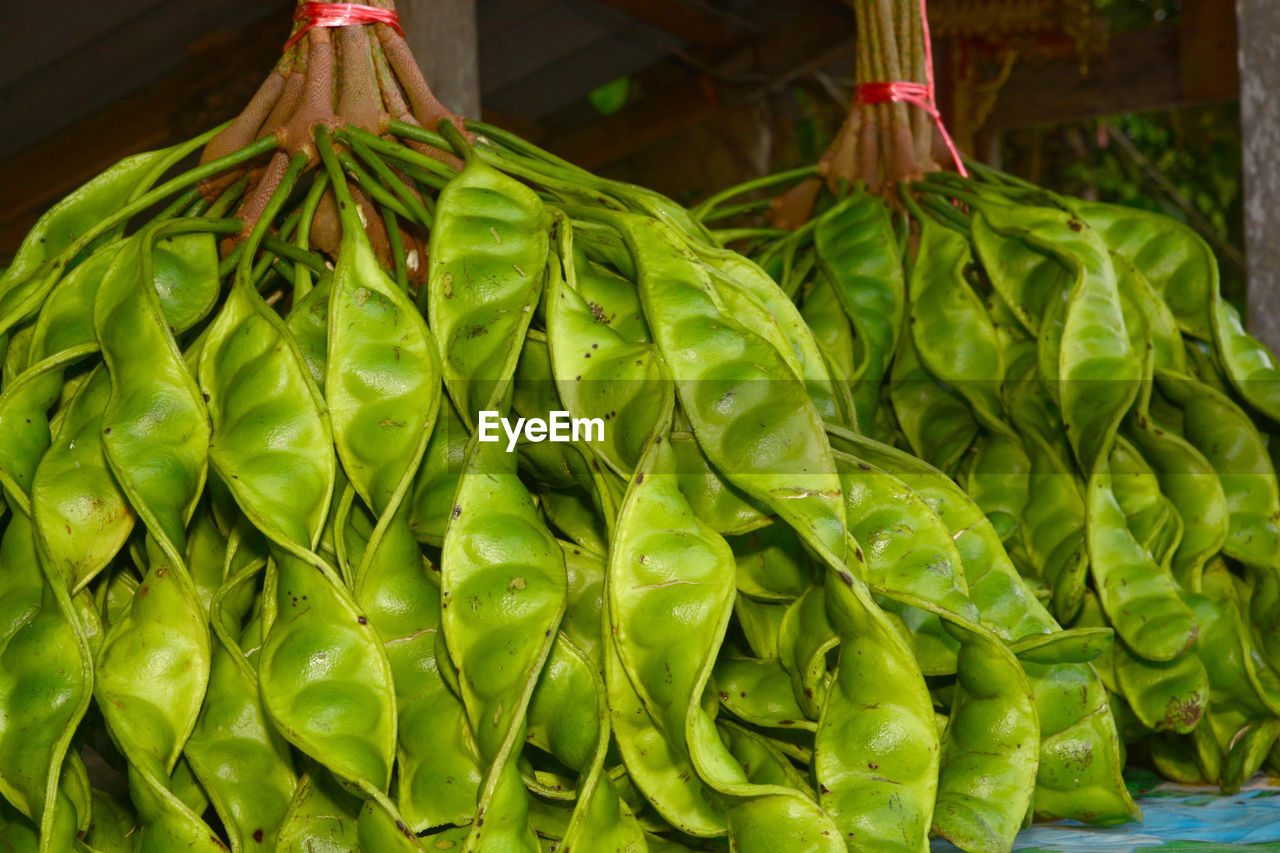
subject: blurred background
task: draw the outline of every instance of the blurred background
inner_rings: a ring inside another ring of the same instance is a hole
[[[587,168],[658,189],[685,203],[760,174],[812,162],[824,151],[847,108],[853,87],[854,14],[841,0],[398,0],[410,40],[430,81],[450,107],[509,129]],[[940,106],[960,147],[981,159],[1038,183],[1077,195],[1162,209],[1200,231],[1218,251],[1228,298],[1242,301],[1244,276],[1243,180],[1236,5],[1232,0],[929,0]],[[130,153],[171,144],[234,116],[269,71],[289,30],[294,0],[51,0],[43,3],[7,3],[0,39],[0,263],[12,253],[41,210],[83,181]],[[1241,0],[1242,11],[1269,0]]]

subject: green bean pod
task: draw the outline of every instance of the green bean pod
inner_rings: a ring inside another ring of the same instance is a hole
[[[781,618],[776,637],[777,651],[781,666],[790,676],[795,699],[805,716],[812,720],[817,720],[828,691],[830,678],[827,663],[828,653],[838,647],[840,638],[828,617],[825,596],[825,586],[814,582],[805,593],[789,605]]]
[[[839,828],[847,846],[864,849],[926,851],[938,785],[940,745],[930,697],[907,644],[875,604],[859,579],[847,584],[834,577],[827,582],[828,611],[840,631],[839,660],[818,720],[811,767],[822,805]]]
[[[1021,439],[1012,433],[997,432],[979,438],[969,463],[963,468],[961,484],[989,519],[1007,548],[1017,544],[1023,523],[1023,518],[1034,498],[1031,489],[1032,463]]]
[[[573,230],[567,218],[557,214],[557,261],[553,261],[547,295],[548,346],[557,389],[572,418],[599,418],[605,425],[601,441],[591,441],[591,450],[621,476],[629,476],[655,428],[672,405],[670,384],[663,381],[655,347],[647,342],[629,342],[607,322],[602,309],[585,299],[577,275],[579,265],[571,262],[574,253]]]
[[[881,383],[887,372],[889,359],[895,350],[905,311],[905,290],[898,243],[887,206],[878,198],[860,188],[847,198],[824,213],[816,225],[813,236],[817,260],[855,332],[854,370],[850,375],[857,416],[856,424],[868,430],[876,423],[875,411],[879,402]]]
[[[48,574],[47,595],[58,605],[66,633],[45,638],[46,653],[81,657],[79,667],[65,665],[60,671],[84,688],[70,690],[66,695],[81,704],[69,719],[51,712],[45,724],[67,726],[57,749],[65,749],[72,728],[87,707],[92,681],[91,665],[101,649],[103,638],[94,607],[78,607],[68,598],[79,590],[78,600],[88,600],[88,590],[83,588],[117,552],[133,525],[133,514],[109,470],[102,446],[102,416],[111,387],[105,370],[97,368],[69,402],[52,445],[38,465],[32,491],[36,549]],[[42,621],[47,625],[56,616],[50,611]]]
[[[351,206],[344,217],[344,245],[330,286],[325,389],[337,452],[345,473],[377,520],[354,573],[353,595],[385,646],[397,699],[398,802],[407,824],[416,832],[445,822],[469,820],[480,773],[461,733],[465,725],[460,704],[451,701],[436,667],[435,646],[440,617],[439,594],[418,551],[405,498],[428,445],[442,397],[436,343],[409,297],[382,272]],[[342,207],[345,186],[335,182]],[[377,817],[365,817],[361,823],[377,822]]]
[[[967,624],[979,620],[978,610],[970,601],[961,559],[948,532],[922,499],[896,478],[862,460],[840,452],[836,456],[845,497],[846,519],[851,533],[864,549],[870,585],[897,593],[905,593],[927,601]],[[949,674],[955,672],[958,643],[943,627],[936,612],[908,607],[902,610],[891,608],[907,626],[919,668],[927,675]]]
[[[512,374],[543,282],[548,254],[548,213],[534,191],[471,155],[465,169],[440,192],[429,245],[428,319],[440,350],[445,385],[463,422],[474,426],[478,411],[489,407]]]
[[[1119,738],[1103,684],[1091,665],[1074,663],[1048,664],[1022,661],[1032,687],[1040,730],[1040,756],[1033,803],[1036,815],[1046,819],[1069,817],[1090,822],[1117,823],[1141,817],[1121,778],[1122,761]],[[833,444],[894,475],[924,499],[951,532],[964,566],[971,600],[978,608],[982,623],[1006,639],[1017,640],[1057,630],[1058,626],[1021,581],[1000,546],[998,535],[979,509],[959,487],[935,469],[909,455],[847,431],[829,429]]]
[[[288,745],[267,719],[260,697],[255,661],[263,639],[261,619],[253,619],[236,642],[225,637],[214,649],[206,701],[184,753],[228,831],[233,851],[272,851],[298,782]],[[234,588],[261,571],[266,562],[261,560],[244,567],[216,600],[220,605]],[[230,627],[239,628],[239,619],[233,619]],[[212,618],[223,618],[216,607]]]
[[[606,634],[605,663],[605,682],[615,742],[631,780],[662,818],[672,826],[689,835],[701,837],[724,836],[728,830],[723,804],[703,782],[694,768],[688,755],[680,750],[646,708],[619,656],[617,641]]]
[[[891,368],[888,393],[898,425],[908,444],[916,454],[945,471],[954,471],[977,435],[979,428],[965,400],[955,391],[943,385],[923,366],[911,335],[905,335],[900,343]]]
[[[546,659],[566,605],[566,577],[562,549],[539,519],[530,496],[515,473],[516,457],[497,443],[473,441],[467,465],[459,485],[442,552],[442,632],[451,657],[458,668],[460,692],[486,773],[477,805],[476,819],[463,849],[482,850],[498,843],[511,850],[537,850],[537,843],[528,820],[527,795],[516,768],[520,744],[524,742],[526,708]]]
[[[453,498],[463,467],[469,440],[468,430],[448,399],[443,399],[421,464],[415,480],[410,502],[410,525],[417,540],[439,547],[442,543],[453,505]]]
[[[816,731],[816,724],[805,717],[795,698],[790,677],[776,658],[766,659],[722,656],[715,663],[713,674],[715,687],[724,708],[747,723],[764,727]]]
[[[386,795],[394,757],[396,724],[391,672],[382,644],[349,593],[314,550],[328,510],[336,469],[330,423],[304,361],[279,317],[241,280],[235,285],[209,335],[199,363],[200,384],[208,398],[214,431],[210,455],[215,470],[249,520],[269,538],[276,568],[264,592],[264,643],[259,665],[261,696],[269,717],[286,739],[394,815],[397,810]],[[289,435],[289,443],[267,444],[263,435]]]
[[[148,532],[147,571],[131,605],[107,633],[98,659],[95,691],[111,731],[131,763],[131,785],[143,822],[142,847],[191,842],[203,849],[222,849],[199,817],[171,791],[169,777],[197,717],[208,679],[211,653],[209,632],[199,597],[185,565],[185,529],[206,481],[209,440],[208,413],[163,318],[160,302],[139,261],[146,236],[135,237],[116,255],[100,286],[95,300],[94,323],[112,385],[102,418],[104,450],[113,473]]]
[[[846,385],[836,383],[820,350],[815,338],[795,304],[764,271],[738,253],[695,243],[690,244],[702,260],[720,275],[713,277],[713,281],[723,281],[722,295],[727,288],[735,288],[752,297],[765,310],[765,322],[758,327],[763,331],[776,327],[782,336],[781,355],[794,358],[796,372],[803,382],[812,403],[825,420],[856,426],[858,422],[853,400]]]
[[[1156,422],[1145,399],[1133,417],[1133,423],[1126,431],[1156,473],[1161,491],[1171,503],[1183,525],[1182,536],[1172,556],[1171,565],[1175,577],[1185,589],[1199,588],[1199,576],[1206,562],[1224,547],[1229,531],[1229,513],[1224,490],[1210,462],[1184,438],[1176,432]]]
[[[800,293],[800,308],[801,316],[815,338],[828,365],[834,381],[852,384],[855,374],[855,336],[854,328],[845,314],[829,278],[825,273],[817,272],[806,281]]]
[[[1164,494],[1154,470],[1134,445],[1121,435],[1117,435],[1109,459],[1113,490],[1118,505],[1125,516],[1131,533],[1162,570],[1169,570],[1174,553],[1181,543],[1183,532],[1183,523],[1173,504]]]
[[[1216,472],[1225,497],[1228,514],[1228,533],[1222,552],[1246,565],[1254,587],[1250,600],[1250,616],[1269,660],[1280,661],[1280,601],[1277,556],[1280,550],[1280,498],[1273,467],[1262,438],[1244,413],[1222,393],[1194,380],[1161,371],[1156,376],[1159,393],[1181,411],[1182,433],[1190,444],[1200,451]]]
[[[1095,230],[1115,253],[1127,259],[1142,272],[1161,299],[1168,306],[1184,332],[1203,340],[1212,340],[1212,321],[1210,310],[1217,279],[1206,275],[1206,255],[1211,265],[1212,257],[1203,241],[1190,242],[1184,229],[1173,228],[1169,218],[1131,207],[1094,202],[1071,201],[1071,208]]]
[[[993,224],[987,217],[988,206],[974,212],[970,221],[973,246],[993,287],[1029,334],[1036,337],[1040,336],[1043,319],[1052,301],[1069,288],[1072,275],[1067,265],[1050,250]],[[1016,210],[1005,210],[1006,214],[1016,214]]]
[[[716,299],[706,273],[691,261],[679,235],[660,222],[625,214],[599,214],[622,233],[638,263],[641,298],[656,341],[676,386],[677,396],[704,453],[722,475],[800,529],[803,536],[840,556],[844,550],[844,529],[838,482],[817,414],[803,386],[770,345],[727,315]],[[777,440],[783,433],[791,437],[786,443]]]
[[[926,638],[940,645],[943,625],[956,637],[943,635],[951,644],[942,648],[951,654],[951,671],[958,672],[958,684],[947,728],[943,734],[937,798],[933,818],[934,831],[966,850],[1008,850],[1029,809],[1037,763],[1039,734],[1031,688],[1019,662],[994,634],[976,624],[980,614],[969,600],[961,559],[948,530],[916,494],[894,477],[855,457],[839,454],[850,531],[866,548],[868,578],[872,588],[903,607],[902,618],[909,623],[917,644]]]
[[[93,323],[93,308],[98,286],[123,243],[112,243],[92,254],[55,287],[35,323],[31,327],[23,360],[32,362],[19,375],[6,379],[0,401],[0,477],[12,495],[25,495],[30,489],[36,466],[50,443],[51,433],[49,409],[57,399],[67,367],[98,350]]]
[[[67,849],[82,818],[71,801],[57,789],[72,732],[86,709],[94,681],[88,649],[81,628],[69,618],[58,597],[66,598],[65,583],[53,571],[42,572],[31,522],[20,512],[13,512],[0,541],[0,561],[5,567],[0,595],[3,605],[5,630],[0,638],[0,658],[4,663],[4,677],[0,684],[0,702],[4,723],[0,728],[0,797],[33,822],[31,849],[44,851]],[[60,597],[55,582],[64,586]]]
[[[1106,462],[1091,480],[1086,498],[1089,515],[1088,537],[1092,568],[1097,584],[1099,599],[1112,625],[1134,652],[1153,661],[1171,661],[1183,653],[1194,641],[1197,631],[1194,617],[1177,596],[1177,588],[1172,576],[1158,567],[1150,554],[1129,530],[1124,512],[1116,498],[1110,466]]]
[[[730,843],[743,850],[843,850],[837,830],[814,801],[785,787],[753,784],[722,742],[702,704],[718,645],[731,615],[735,572],[732,554],[724,540],[697,519],[680,493],[674,472],[675,456],[660,439],[654,442],[637,470],[620,513],[618,538],[611,553],[607,586],[610,626],[625,670],[675,752],[686,755],[702,779],[723,800]]]
[[[130,807],[118,801],[114,797],[94,788],[92,795],[92,820],[83,840],[88,847],[101,853],[133,853],[134,836],[137,830],[137,818]]]
[[[169,148],[138,154],[124,159],[68,195],[43,214],[27,235],[0,280],[0,335],[22,321],[38,308],[62,274],[74,267],[76,260],[71,250],[84,247],[85,238],[109,239],[119,233],[116,228],[103,235],[102,223],[113,221],[112,217],[144,193],[164,171],[202,145],[207,135]]]
[[[557,849],[566,853],[578,850],[633,851],[644,848],[643,832],[635,817],[621,800],[613,781],[604,769],[611,734],[603,677],[583,652],[562,632],[553,646],[531,698],[528,712],[529,740],[545,749],[578,775],[574,808]]]
[[[1073,620],[1083,601],[1089,565],[1086,543],[1086,511],[1083,489],[1071,463],[1069,449],[1059,440],[1061,423],[1048,396],[1032,372],[1008,383],[1006,399],[1012,422],[1021,435],[1031,464],[1028,481],[1028,500],[1021,520],[1022,542],[1033,566],[1051,589],[1054,614],[1065,623]]]
[[[681,480],[681,490],[694,509],[695,514],[722,535],[743,535],[772,523],[759,502],[722,476],[712,465],[677,407],[674,426],[668,438],[678,461],[678,475]]]
[[[95,369],[69,405],[51,445],[41,459],[32,483],[31,506],[34,522],[48,559],[73,592],[84,588],[121,550],[134,527],[135,515],[108,466],[103,443],[103,416],[112,387],[106,369]]]
[[[334,777],[321,767],[314,765],[300,779],[279,832],[274,850],[278,853],[310,853],[315,850],[328,850],[357,853],[361,850],[358,831],[359,800],[343,789]]]
[[[651,337],[634,280],[625,278],[605,265],[589,258],[580,235],[574,238],[571,262],[576,288],[597,320],[608,325],[628,343],[649,342]],[[574,223],[570,222],[572,229],[582,225],[589,231],[592,223]],[[566,258],[562,261],[570,265],[570,259]]]
[[[302,298],[295,302],[285,319],[286,325],[295,341],[309,373],[319,389],[323,392],[327,360],[328,336],[328,307],[333,276],[322,277]]]
[[[802,596],[816,580],[814,568],[795,532],[786,524],[776,522],[758,530],[729,539],[737,566],[736,584],[739,592],[759,601],[787,602]]]
[[[920,229],[919,247],[908,282],[909,308],[909,326],[921,364],[942,382],[965,397],[980,423],[990,431],[1010,432],[1003,420],[1001,393],[1005,367],[995,328],[984,307],[965,279],[965,271],[972,261],[968,241],[958,233],[934,222],[928,216],[917,216]]]

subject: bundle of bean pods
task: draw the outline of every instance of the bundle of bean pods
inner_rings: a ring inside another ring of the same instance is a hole
[[[991,509],[993,489],[972,497],[934,466],[873,437],[880,382],[854,381],[833,329],[858,327],[865,376],[888,373],[905,301],[900,244],[883,206],[854,194],[815,230],[824,271],[865,307],[826,313],[794,263],[779,284],[665,197],[590,175],[494,128],[457,122],[432,99],[394,27],[379,23],[305,32],[237,120],[187,144],[126,159],[71,195],[41,218],[0,280],[0,474],[5,506],[0,528],[0,835],[10,850],[159,851],[189,850],[748,851],[926,850],[931,832],[972,851],[1005,850],[1032,815],[1110,822],[1138,816],[1121,778],[1121,741],[1096,660],[1111,640],[1105,626],[1062,630],[1015,567],[1029,556]],[[989,444],[1027,434],[1002,425],[989,384],[916,385],[890,383],[920,400],[892,404],[920,456],[956,468],[936,447],[967,444],[979,430],[935,415],[935,399],[980,421]],[[1211,454],[1244,452],[1195,434],[1237,411],[1217,385],[1189,385],[1190,362],[1148,361],[1143,400]],[[971,227],[1048,265],[1068,256],[1018,234],[1011,189],[980,189]],[[1114,437],[1119,403],[1067,407],[1086,459],[1117,459],[1123,445]],[[1130,342],[1099,333],[1094,357],[1067,313],[1062,365],[1074,372]],[[1227,575],[1196,562],[1197,615]],[[949,213],[925,243],[949,252],[961,223]],[[897,351],[892,375],[949,362],[922,351],[916,360]],[[1046,425],[1038,465],[1071,463]],[[996,343],[1013,353],[1031,339],[1008,321]],[[1026,282],[1009,312],[1053,301]],[[103,766],[119,771],[128,799],[103,791]],[[1053,397],[1028,394],[1029,413],[1049,418]],[[961,279],[911,277],[947,296]],[[957,256],[912,267],[964,272]],[[804,279],[801,309],[784,288]],[[203,145],[202,165],[177,171]],[[1178,629],[1161,616],[1152,635]]]
[[[1065,197],[974,163],[975,177],[936,170],[932,127],[904,136],[897,105],[858,103],[819,168],[776,175],[712,197],[695,212],[708,222],[770,211],[774,227],[728,228],[717,236],[754,256],[799,306],[839,384],[848,384],[862,433],[910,452],[948,474],[982,510],[1015,566],[1063,626],[1112,626],[1118,640],[1091,665],[1106,687],[1119,728],[1134,755],[1174,781],[1211,783],[1233,792],[1268,760],[1280,768],[1280,495],[1269,441],[1280,419],[1280,366],[1269,351],[1245,332],[1238,311],[1221,297],[1216,259],[1203,239],[1181,222],[1143,210]],[[905,79],[885,57],[916,55],[906,43],[885,51],[873,15],[880,2],[858,5],[872,48],[859,51],[860,80]],[[779,197],[734,203],[739,195],[794,183]],[[908,66],[905,80],[925,76]]]

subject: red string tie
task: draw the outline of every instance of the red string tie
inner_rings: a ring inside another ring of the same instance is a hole
[[[926,84],[908,81],[872,82],[859,84],[855,90],[854,105],[896,102],[908,103],[921,109],[932,118],[960,174],[969,177],[962,159],[946,127],[936,104],[931,40],[927,15],[927,0],[920,0],[920,9],[925,56]]]
[[[404,33],[400,25],[398,14],[393,10],[359,4],[349,3],[307,2],[300,5],[294,14],[294,21],[304,22],[303,26],[294,33],[284,47],[286,51],[292,47],[314,27],[330,28],[357,25],[381,23],[390,26],[403,38]]]

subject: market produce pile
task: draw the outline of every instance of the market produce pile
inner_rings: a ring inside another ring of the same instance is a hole
[[[737,220],[718,235],[756,259],[797,303],[838,379],[851,384],[860,432],[913,453],[946,473],[981,507],[1017,569],[1062,625],[1113,627],[1117,641],[1092,663],[1106,687],[1132,762],[1148,763],[1172,781],[1215,784],[1232,793],[1265,763],[1280,770],[1280,496],[1270,442],[1280,418],[1280,364],[1244,327],[1238,312],[1220,293],[1217,263],[1205,240],[1183,223],[1149,211],[1062,196],[973,162],[974,177],[937,169],[948,156],[931,125],[907,124],[900,104],[858,102],[818,168],[764,178],[713,196],[695,211],[705,221]],[[859,80],[926,79],[916,33],[874,13],[887,3],[860,4]]]
[[[1218,297],[1212,256],[1182,228],[1154,216],[1059,198],[1006,180],[933,176],[901,196],[905,211],[838,180],[808,225],[787,233],[752,231],[762,270],[668,198],[582,171],[499,129],[455,119],[432,98],[392,25],[314,28],[296,41],[238,120],[187,144],[123,160],[42,217],[0,280],[0,486],[0,836],[12,850],[168,851],[179,850],[759,851],[926,850],[931,832],[971,851],[1006,850],[1031,816],[1111,823],[1140,817],[1120,774],[1133,731],[1162,770],[1234,783],[1257,768],[1276,738],[1274,653],[1277,488],[1264,441],[1245,411],[1280,412],[1274,363]],[[542,420],[559,410],[604,426],[567,442],[479,440],[487,413]],[[84,759],[90,749],[127,778],[129,803],[92,787]],[[202,165],[173,174],[203,147]]]

